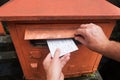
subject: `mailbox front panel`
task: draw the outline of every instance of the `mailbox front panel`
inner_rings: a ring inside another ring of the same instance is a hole
[[[44,37],[39,39],[33,36],[33,38],[30,34],[32,34],[32,30],[33,28],[33,32],[35,28],[38,32],[35,34],[37,35],[39,34],[40,35],[38,30],[40,30],[44,28],[42,28],[41,27],[45,26],[43,27],[45,28],[43,29],[48,29],[46,27],[52,28],[54,31],[50,30],[48,31],[52,34],[55,30],[56,30],[56,32],[60,30],[58,29],[64,29],[59,31],[63,32],[58,34],[62,36],[60,37],[59,38],[69,38],[68,36],[72,36],[70,38],[74,38],[75,37],[70,35],[74,35],[74,31],[82,24],[84,24],[92,21],[87,20],[83,22],[79,21],[79,22],[72,24],[74,23],[65,22],[67,23],[51,23],[53,24],[48,23],[44,23],[44,24],[37,22],[33,23],[35,22],[23,23],[25,22],[16,23],[18,22],[8,22],[10,33],[12,35],[12,39],[15,45],[15,46],[17,53],[19,59],[22,67],[25,78],[29,80],[46,80],[45,73],[42,63],[45,57],[49,52],[48,46],[47,45],[44,41],[50,37],[46,38]],[[96,71],[100,61],[101,57],[101,55],[97,53],[90,50],[81,44],[79,43],[77,43],[77,45],[79,48],[79,50],[72,53],[71,52],[71,57],[70,61],[66,64],[63,70],[63,72],[65,75],[65,77],[70,77],[79,76],[83,74],[85,74],[92,73]],[[93,22],[94,23],[101,26],[107,36],[108,37],[109,37],[111,33],[115,23],[113,22],[115,21],[107,21],[107,22],[103,20],[101,21],[97,20],[99,21]],[[73,30],[72,34],[64,36],[65,33],[64,30],[69,32],[69,30],[72,31],[73,28]],[[31,29],[30,33],[25,35],[26,31],[26,30]],[[27,35],[28,38],[30,35],[30,38],[25,40],[25,36]],[[58,37],[57,38],[54,34],[54,39],[58,39]],[[60,28],[60,26],[65,26],[62,28]],[[63,34],[64,37],[62,37]],[[55,28],[54,30],[53,27]],[[50,38],[52,39],[51,36]],[[72,28],[69,28],[70,27]],[[43,32],[44,34],[44,31]],[[39,43],[36,43],[37,42]]]

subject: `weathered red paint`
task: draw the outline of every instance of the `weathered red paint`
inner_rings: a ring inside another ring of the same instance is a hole
[[[81,0],[74,0],[76,1],[70,0],[38,0],[10,0],[10,1],[1,7],[0,8],[0,19],[7,20],[33,20],[56,19],[61,19],[59,18],[66,19],[104,19],[118,19],[120,18],[119,13],[120,15],[120,9],[115,6],[114,6],[105,0]]]
[[[46,80],[45,77],[45,72],[43,68],[42,62],[45,57],[49,51],[47,46],[40,47],[34,46],[30,43],[30,40],[52,39],[63,38],[73,38],[74,32],[79,26],[79,25],[87,23],[91,23],[91,22],[101,26],[108,38],[110,35],[117,19],[120,19],[120,9],[117,7],[104,0],[75,0],[10,0],[10,1],[1,7],[0,8],[0,21],[6,21],[14,44],[16,49],[19,60],[23,70],[24,75],[26,79],[27,80]],[[64,68],[63,71],[66,77],[81,76],[79,75],[85,74],[92,73],[96,71],[100,61],[101,57],[101,55],[97,53],[90,50],[84,46],[80,44],[77,44],[79,48],[79,50],[71,54],[71,58]],[[43,33],[47,34],[48,37],[44,36],[42,38]],[[57,37],[57,35],[61,35],[61,37]],[[65,33],[66,35],[63,34]]]

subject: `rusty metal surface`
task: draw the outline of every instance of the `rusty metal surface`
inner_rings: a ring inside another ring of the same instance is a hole
[[[105,0],[81,0],[83,1],[79,0],[51,0],[53,1],[49,0],[10,0],[7,4],[1,7],[0,8],[0,20],[12,21],[21,20],[46,20],[53,19],[57,20],[66,19],[104,19],[119,19],[120,17],[120,9],[117,7],[113,5]]]

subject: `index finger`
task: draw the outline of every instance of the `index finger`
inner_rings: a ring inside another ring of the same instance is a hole
[[[80,36],[85,37],[86,35],[86,29],[79,29],[81,28],[77,29],[76,33],[75,31],[75,36]]]

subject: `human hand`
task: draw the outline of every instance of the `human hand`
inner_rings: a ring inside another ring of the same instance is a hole
[[[109,42],[108,38],[106,37],[103,31],[100,26],[96,25],[92,23],[88,24],[83,24],[79,27],[81,28],[78,28],[75,34],[75,39],[77,40],[87,47],[95,51],[99,52],[106,47]]]
[[[50,53],[49,53],[45,59],[44,58],[43,65],[47,75],[47,80],[64,80],[64,76],[62,72],[62,68],[63,68],[70,58],[70,54],[67,54],[61,57],[59,57],[60,53],[60,51],[61,50],[57,49],[53,58],[52,57]]]

